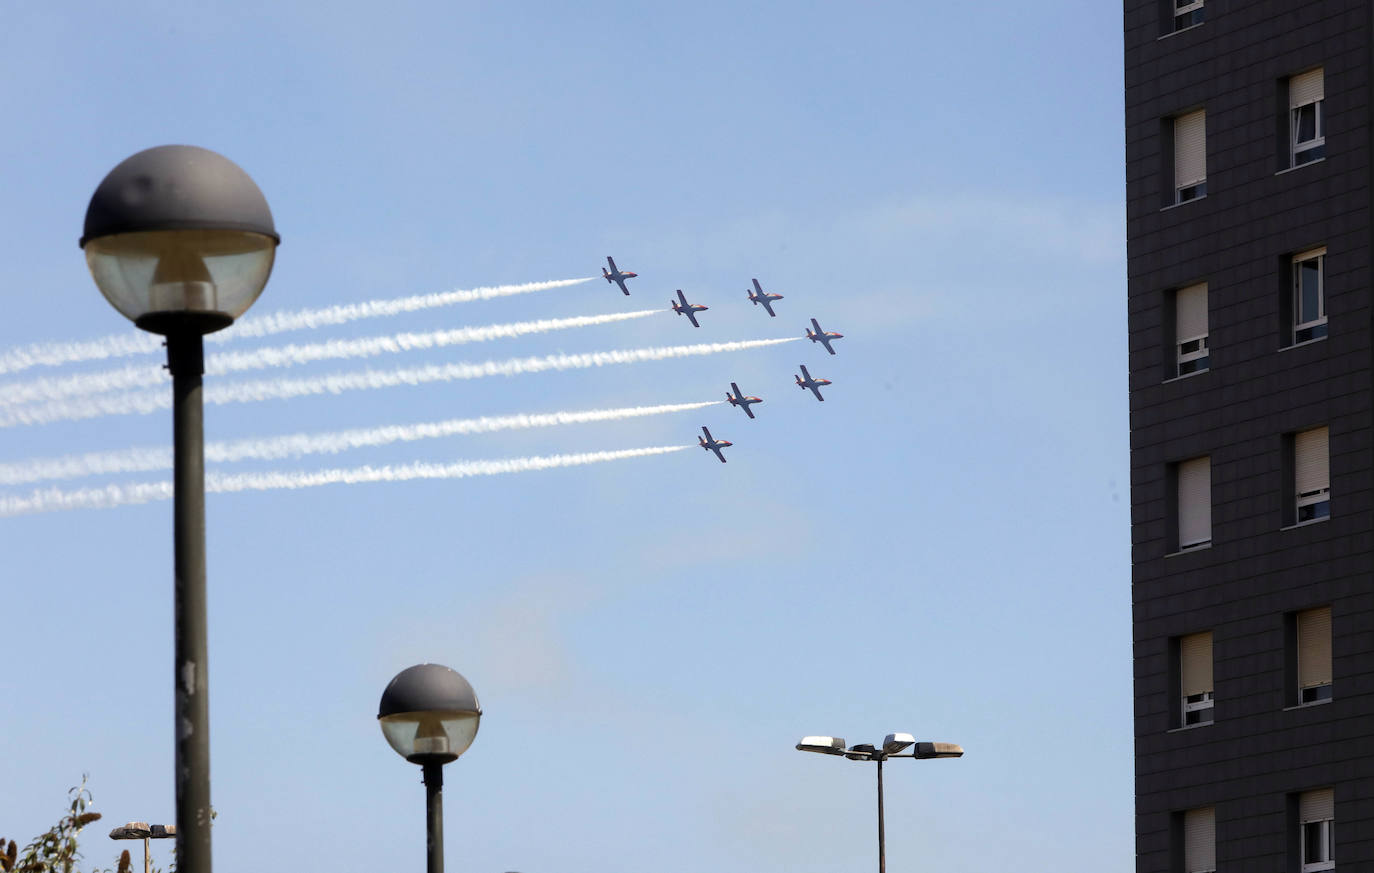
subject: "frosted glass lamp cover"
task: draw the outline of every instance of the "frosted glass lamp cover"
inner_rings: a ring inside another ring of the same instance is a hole
[[[392,680],[382,696],[378,717],[385,738],[396,752],[413,763],[446,763],[455,759],[467,750],[477,735],[482,710],[471,685],[458,672],[437,664],[420,664],[403,671]]]
[[[115,308],[143,328],[160,334],[186,330],[207,333],[228,326],[257,299],[269,278],[279,240],[267,204],[256,184],[236,165],[216,153],[191,146],[163,146],[138,153],[118,165],[100,184],[90,202],[81,243],[96,285]]]

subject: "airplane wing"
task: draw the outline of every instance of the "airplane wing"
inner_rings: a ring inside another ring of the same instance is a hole
[[[703,425],[702,430],[707,441],[713,441],[713,437],[711,436],[708,428]]]
[[[742,394],[736,383],[732,382],[730,384],[732,391],[734,395],[737,400],[742,398]]]
[[[715,454],[722,463],[727,463],[727,461],[719,447],[713,449]]]
[[[749,404],[744,404],[743,408],[746,414],[750,418],[754,420],[755,416],[751,409]]]
[[[624,295],[629,296],[630,292],[627,289],[624,278],[620,279],[616,279],[615,281]]]
[[[764,295],[759,282],[755,277],[752,281],[755,290],[758,295],[761,296]]]
[[[811,323],[816,333],[823,336],[824,334],[818,323],[817,319],[811,318]]]
[[[765,309],[771,317],[776,317],[775,313],[771,307],[771,301],[765,297],[760,302]]]
[[[802,374],[805,380],[810,380],[811,378],[806,366],[804,364],[800,365]]]
[[[608,256],[607,259],[609,265],[612,272],[618,272],[618,271],[612,257]]]
[[[699,328],[700,326],[695,316],[695,314],[689,307],[684,314],[686,314],[693,326]]]
[[[818,386],[814,385],[809,386],[813,394],[814,394],[818,401],[825,401],[819,390]]]

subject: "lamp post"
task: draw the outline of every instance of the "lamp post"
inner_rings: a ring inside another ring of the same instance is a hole
[[[177,860],[186,873],[211,873],[208,708],[202,374],[203,370],[203,335],[229,326],[257,299],[268,279],[279,239],[267,203],[252,179],[228,159],[202,148],[175,145],[152,148],[133,155],[114,168],[97,187],[88,207],[81,244],[94,280],[107,300],[141,329],[166,336],[167,364],[173,383],[174,494],[174,715]]]
[[[957,758],[963,755],[962,747],[954,743],[931,742],[917,742],[912,735],[904,733],[894,733],[886,735],[881,749],[869,744],[859,744],[846,748],[845,739],[825,736],[806,736],[795,746],[798,750],[845,757],[850,760],[877,762],[878,841],[879,873],[885,873],[885,838],[883,788],[883,764],[887,759],[902,758],[922,759],[939,758]],[[909,747],[911,752],[902,754]]]
[[[150,839],[172,838],[176,836],[176,825],[149,825],[148,823],[134,821],[112,829],[109,835],[112,840],[119,840],[142,839],[144,849],[144,873],[151,873],[149,843]]]
[[[408,761],[421,765],[423,781],[426,786],[427,873],[443,873],[442,767],[460,756],[470,746],[478,730],[482,710],[472,687],[463,676],[450,668],[435,664],[420,664],[406,669],[393,678],[382,695],[378,717],[384,736],[393,749]]]

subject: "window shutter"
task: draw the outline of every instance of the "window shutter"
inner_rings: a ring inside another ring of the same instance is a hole
[[[1290,108],[1295,108],[1324,99],[1324,81],[1323,70],[1319,68],[1290,78],[1289,83],[1289,96]]]
[[[1210,541],[1211,537],[1210,482],[1210,457],[1202,457],[1179,463],[1177,470],[1179,548]]]
[[[1334,791],[1330,787],[1301,793],[1300,798],[1300,822],[1304,823],[1328,820],[1334,820]]]
[[[1205,116],[1204,109],[1175,118],[1174,124],[1175,174],[1175,188],[1181,188],[1203,182],[1206,177]]]
[[[1331,607],[1303,611],[1297,615],[1298,659],[1299,686],[1303,688],[1331,684],[1332,680],[1331,630]]]
[[[1212,871],[1216,870],[1215,855],[1215,832],[1214,807],[1190,810],[1185,813],[1185,868],[1188,873],[1199,871]]]
[[[1328,427],[1321,427],[1297,433],[1294,442],[1295,466],[1295,488],[1297,495],[1329,489],[1329,462]]]
[[[1175,304],[1176,318],[1176,341],[1180,342],[1208,335],[1207,288],[1205,283],[1187,287],[1177,291]]]
[[[1209,631],[1182,637],[1180,641],[1181,681],[1181,692],[1184,697],[1213,691],[1213,634]]]

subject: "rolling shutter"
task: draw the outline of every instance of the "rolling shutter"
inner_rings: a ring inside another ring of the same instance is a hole
[[[1174,122],[1175,176],[1175,188],[1182,188],[1200,183],[1206,179],[1205,110],[1200,110],[1176,118]]]
[[[1295,108],[1324,99],[1324,79],[1323,70],[1319,68],[1290,78],[1289,83],[1289,98],[1290,108]]]
[[[1177,476],[1179,539],[1180,548],[1211,541],[1210,480],[1210,457],[1203,457],[1181,462],[1177,468]]]
[[[1215,853],[1215,832],[1214,807],[1190,810],[1185,813],[1184,829],[1185,855],[1185,870],[1189,873],[1200,873],[1200,871],[1212,871],[1216,870]]]
[[[1331,626],[1331,611],[1330,606],[1297,613],[1298,660],[1298,679],[1300,688],[1304,688],[1332,684]]]
[[[1208,335],[1207,288],[1206,284],[1199,284],[1180,289],[1176,294],[1176,343]]]
[[[1334,820],[1334,790],[1329,788],[1303,792],[1300,796],[1300,823],[1306,823],[1330,820]]]
[[[1295,465],[1295,492],[1300,495],[1329,490],[1329,462],[1328,427],[1322,427],[1296,433],[1294,443]]]
[[[1181,693],[1184,697],[1213,691],[1213,636],[1211,631],[1184,636],[1180,640],[1181,682]]]

